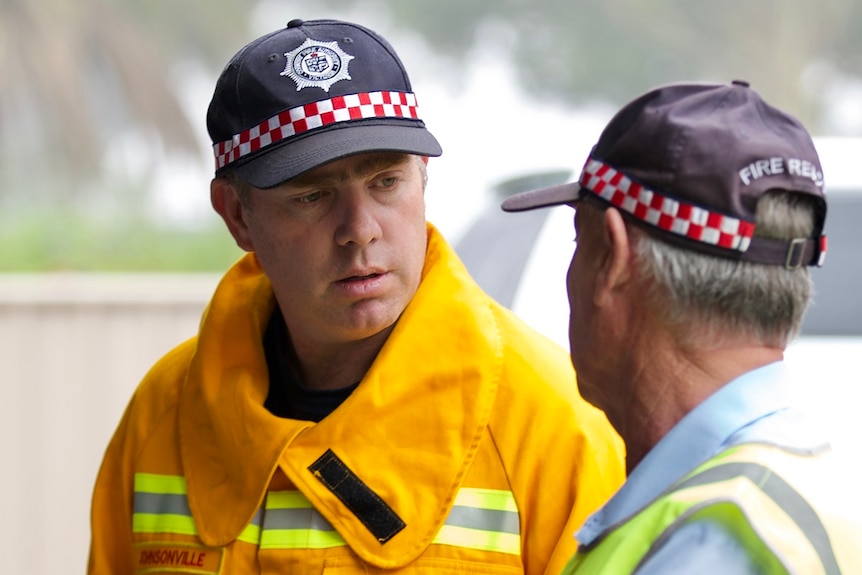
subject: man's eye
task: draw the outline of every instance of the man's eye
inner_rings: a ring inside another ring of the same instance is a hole
[[[295,200],[301,203],[313,203],[319,200],[322,196],[322,192],[316,191],[299,197]]]
[[[398,177],[392,176],[384,177],[379,180],[379,184],[383,187],[388,188],[395,186],[399,181]]]

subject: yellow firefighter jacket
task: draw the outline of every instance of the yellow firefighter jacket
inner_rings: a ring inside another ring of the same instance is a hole
[[[429,244],[420,288],[357,389],[321,423],[277,418],[263,407],[269,384],[261,337],[275,304],[271,287],[253,254],[246,255],[224,276],[203,316],[198,336],[174,348],[151,369],[136,391],[108,447],[94,490],[89,574],[174,573],[530,573],[558,573],[575,550],[574,531],[624,480],[622,445],[603,415],[579,398],[567,353],[529,328],[481,291],[437,231],[429,225]]]

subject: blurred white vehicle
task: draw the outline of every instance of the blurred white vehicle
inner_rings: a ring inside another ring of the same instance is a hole
[[[859,366],[862,355],[862,171],[859,167],[862,156],[862,139],[827,138],[815,140],[825,176],[828,207],[825,227],[828,240],[828,250],[824,268],[811,268],[816,294],[803,323],[802,336],[787,349],[786,360],[803,383],[800,392],[821,410],[829,426],[835,430],[836,444],[845,443],[855,451],[862,451],[852,439],[862,436],[862,422],[857,407],[862,399],[862,371]],[[569,317],[565,278],[574,247],[573,211],[566,206],[511,214],[502,212],[498,204],[508,195],[524,190],[563,182],[580,175],[569,171],[546,172],[507,181],[495,190],[496,197],[456,244],[456,249],[476,280],[487,292],[539,330],[568,349],[567,333]]]

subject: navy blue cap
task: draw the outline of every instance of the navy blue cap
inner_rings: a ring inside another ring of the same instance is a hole
[[[219,77],[207,114],[207,127],[213,144],[217,176],[233,168],[241,178],[257,188],[270,188],[326,163],[358,153],[387,151],[439,157],[443,150],[419,117],[417,103],[407,74],[399,58],[387,41],[373,31],[355,24],[332,20],[292,21],[285,27],[254,40],[234,55]]]
[[[727,84],[683,83],[660,86],[636,98],[620,110],[607,124],[586,162],[578,182],[523,193],[506,199],[501,207],[508,212],[576,202],[584,194],[590,194],[619,209],[630,221],[665,239],[691,249],[727,258],[792,267],[822,264],[826,249],[826,237],[822,234],[826,213],[823,173],[811,136],[797,119],[765,102],[745,81],[736,81]],[[786,241],[754,235],[757,204],[764,192],[775,189],[812,196],[818,207],[813,236]]]

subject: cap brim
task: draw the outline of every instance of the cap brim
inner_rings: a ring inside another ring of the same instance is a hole
[[[578,200],[580,191],[580,184],[576,182],[563,184],[529,191],[516,194],[507,198],[502,202],[501,207],[504,211],[511,212],[517,212],[552,206],[572,203]]]
[[[305,172],[330,162],[356,154],[372,152],[397,152],[436,157],[443,153],[437,139],[421,125],[397,125],[390,123],[346,125],[310,133],[299,139],[274,148],[234,168],[240,178],[257,188],[265,189],[274,187]]]

